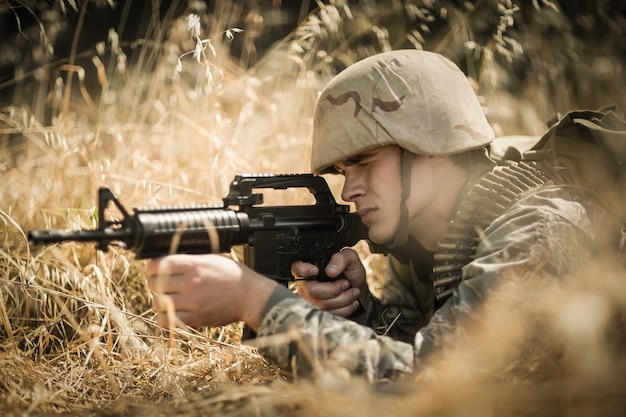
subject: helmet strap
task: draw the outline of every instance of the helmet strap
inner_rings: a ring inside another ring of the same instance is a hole
[[[400,205],[400,219],[394,240],[389,246],[392,248],[404,245],[407,243],[409,234],[408,221],[408,208],[406,203],[411,191],[411,176],[413,157],[414,157],[413,153],[408,151],[401,147],[401,185],[402,191]]]

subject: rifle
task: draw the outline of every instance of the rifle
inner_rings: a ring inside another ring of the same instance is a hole
[[[109,188],[103,187],[98,190],[98,220],[96,229],[75,231],[47,230],[32,231],[28,234],[29,244],[47,244],[68,241],[95,242],[98,250],[107,251],[110,244],[116,244],[135,253],[137,259],[153,258],[174,253],[199,254],[229,252],[232,246],[243,245],[244,263],[259,273],[284,284],[294,279],[291,273],[291,264],[298,259],[315,264],[319,267],[319,275],[310,279],[329,280],[324,270],[332,254],[367,237],[367,230],[357,214],[349,212],[349,206],[337,203],[323,177],[307,174],[265,175],[236,175],[230,186],[229,193],[223,200],[223,205],[192,205],[161,207],[136,207],[132,215],[125,209]],[[306,188],[315,196],[315,205],[263,206],[263,193],[254,193],[255,189],[272,189],[281,190],[295,187]],[[105,213],[110,203],[114,204],[122,215],[121,220],[105,219]]]

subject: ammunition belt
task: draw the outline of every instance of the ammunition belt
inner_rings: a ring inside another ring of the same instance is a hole
[[[447,231],[438,245],[434,258],[434,265],[432,275],[437,309],[451,296],[462,280],[462,268],[475,259],[477,248],[482,239],[482,234],[493,222],[497,218],[523,197],[554,183],[554,178],[538,168],[537,162],[518,162],[510,165],[497,167],[483,177],[470,189],[450,223]]]

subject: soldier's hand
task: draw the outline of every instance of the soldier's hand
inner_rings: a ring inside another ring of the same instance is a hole
[[[333,255],[325,269],[326,274],[330,279],[339,278],[333,281],[326,281],[322,282],[306,278],[313,278],[318,275],[319,271],[318,267],[312,264],[300,261],[292,263],[292,273],[297,280],[297,291],[300,296],[321,309],[343,317],[350,317],[359,307],[359,299],[366,296],[368,289],[366,281],[365,270],[356,252],[351,249],[345,249]]]
[[[183,323],[192,327],[225,325],[234,322],[243,321],[256,331],[261,319],[261,312],[277,284],[242,265],[221,255],[171,255],[152,260],[147,266],[148,286],[154,294],[153,307],[158,313],[156,320],[162,326],[175,326]]]

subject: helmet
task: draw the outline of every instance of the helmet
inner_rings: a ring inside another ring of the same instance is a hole
[[[315,110],[311,165],[316,174],[334,172],[334,164],[366,150],[392,144],[396,144],[412,153],[435,156],[444,156],[484,147],[493,140],[494,134],[486,119],[476,95],[463,72],[451,61],[439,54],[420,50],[398,50],[373,55],[350,66],[335,77],[323,90],[317,102]]]

